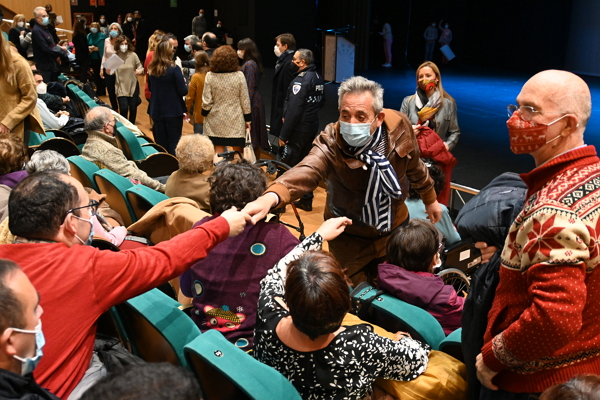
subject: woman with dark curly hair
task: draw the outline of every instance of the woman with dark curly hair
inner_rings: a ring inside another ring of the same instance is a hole
[[[210,186],[208,181],[213,164],[214,154],[214,148],[211,141],[205,135],[185,135],[181,137],[176,149],[176,153],[179,163],[179,169],[170,175],[166,183],[165,194],[169,197],[185,197],[195,201],[202,210],[210,212],[209,193]]]
[[[235,237],[231,237],[219,244],[202,260],[193,265],[180,279],[182,293],[193,299],[192,318],[203,332],[211,328],[220,331],[227,339],[246,351],[253,347],[253,332],[256,319],[256,308],[260,287],[260,279],[265,276],[268,269],[298,244],[298,240],[283,225],[261,221],[254,225],[248,224],[243,232]],[[210,187],[210,203],[214,216],[202,219],[195,226],[203,224],[231,207],[241,209],[248,203],[259,197],[266,188],[266,177],[263,171],[242,159],[239,163],[220,164],[214,171],[209,179]]]
[[[241,71],[243,72],[247,82],[252,111],[252,117],[251,134],[253,147],[258,160],[261,148],[269,149],[268,135],[266,127],[265,110],[261,94],[259,90],[260,79],[262,75],[262,71],[261,58],[256,45],[250,38],[246,38],[239,41],[237,45],[238,49],[237,52],[238,56],[242,61]]]
[[[251,119],[251,107],[246,80],[243,73],[238,70],[238,64],[236,52],[231,46],[226,45],[216,49],[210,61],[211,71],[206,74],[202,99],[202,114],[205,118],[204,125],[204,132],[214,144],[216,153],[224,152],[226,146],[241,153],[245,144],[245,130],[250,129]]]

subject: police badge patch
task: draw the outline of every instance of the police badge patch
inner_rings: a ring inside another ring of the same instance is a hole
[[[300,91],[301,87],[301,83],[294,83],[293,86],[293,94],[295,95]]]

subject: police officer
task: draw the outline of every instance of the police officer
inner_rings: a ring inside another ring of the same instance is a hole
[[[281,160],[293,167],[305,157],[310,151],[313,140],[317,134],[319,126],[318,113],[324,102],[324,82],[321,76],[316,70],[313,60],[313,52],[307,49],[298,49],[292,58],[293,68],[297,68],[297,74],[289,85],[284,106],[283,119],[283,124],[279,138],[279,144],[287,150],[287,155]],[[305,211],[312,211],[313,192],[309,192],[294,204]]]

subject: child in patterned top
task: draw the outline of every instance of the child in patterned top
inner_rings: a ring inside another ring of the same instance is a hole
[[[379,377],[405,381],[414,379],[427,370],[429,347],[407,337],[396,341],[376,335],[369,325],[344,326],[341,322],[351,307],[347,278],[339,264],[330,253],[320,251],[323,241],[335,239],[351,222],[347,217],[328,219],[315,233],[307,238],[273,267],[262,281],[255,332],[255,355],[258,360],[276,369],[290,380],[303,399],[361,399],[372,393],[374,380]]]

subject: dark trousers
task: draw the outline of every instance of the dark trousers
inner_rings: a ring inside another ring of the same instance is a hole
[[[116,91],[115,87],[116,83],[116,76],[114,75],[110,75],[105,72],[104,73],[106,90],[108,91],[108,95],[110,100],[111,108],[116,111],[117,111],[119,106],[116,95]]]
[[[60,75],[60,71],[56,71],[44,70],[45,71],[40,71],[42,76],[45,83],[55,82],[59,82],[58,76]]]
[[[288,160],[288,164],[293,167],[303,160],[309,153],[312,147],[312,143],[315,137],[315,133],[299,132],[294,131],[291,138],[288,143],[290,147],[291,153],[290,157]],[[314,195],[312,191],[303,195],[301,199],[307,202],[312,202]]]
[[[137,85],[133,97],[126,97],[124,96],[118,97],[119,108],[120,115],[126,118],[135,125],[137,114],[137,110],[139,99],[139,85]]]
[[[102,68],[101,63],[101,59],[91,59],[91,67],[93,70],[93,79],[96,86],[96,92],[97,96],[104,96],[106,93],[105,80],[100,78],[100,72]]]
[[[87,78],[88,72],[90,68],[90,61],[91,60],[87,59],[85,61],[79,62],[79,78],[80,82],[85,83],[86,83],[88,79]]]
[[[154,130],[153,132],[156,143],[164,147],[170,154],[175,155],[175,149],[181,137],[183,125],[183,116],[178,117],[153,117],[154,125]]]

